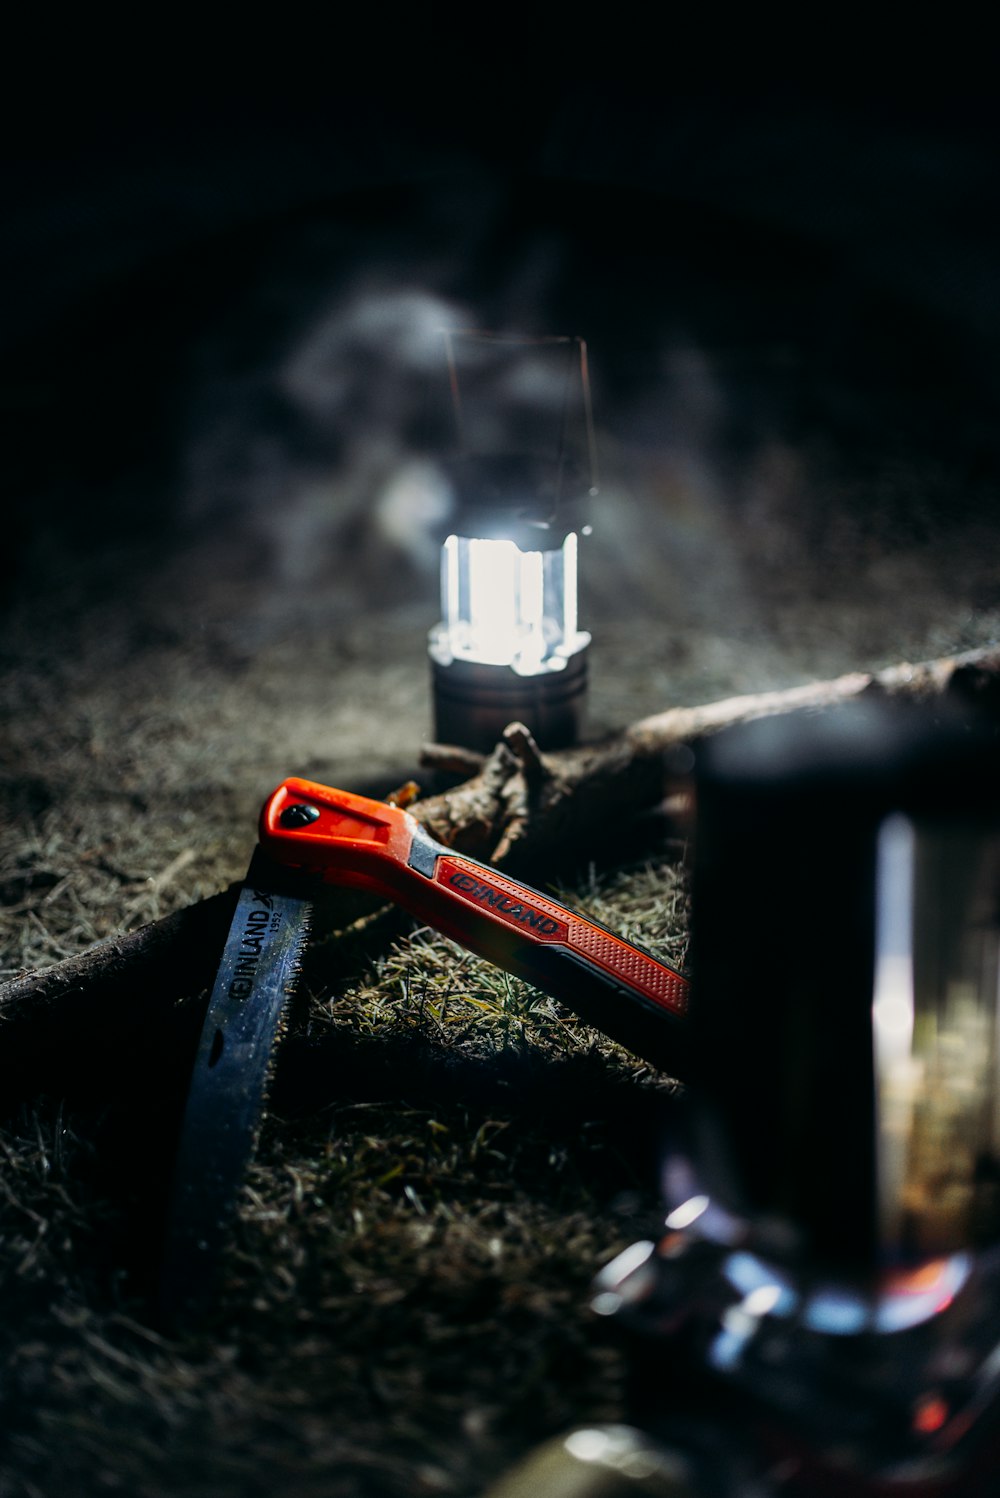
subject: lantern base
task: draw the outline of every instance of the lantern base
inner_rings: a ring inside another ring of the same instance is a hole
[[[445,663],[431,655],[434,709],[434,732],[437,742],[454,744],[486,753],[495,746],[509,722],[524,722],[542,749],[567,748],[579,741],[583,725],[587,686],[587,644],[567,658],[564,669],[522,676],[508,666],[453,659]]]

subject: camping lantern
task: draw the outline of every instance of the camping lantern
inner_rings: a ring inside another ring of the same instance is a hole
[[[997,1021],[1000,944],[1000,799],[995,731],[957,714],[868,701],[824,714],[761,721],[718,736],[699,756],[692,965],[698,986],[697,1047],[712,1196],[753,1220],[785,1223],[794,1260],[823,1264],[830,1275],[876,1287],[884,1278],[1000,1242],[1000,1080]],[[745,954],[763,942],[768,956],[750,973]]]
[[[589,634],[579,628],[577,585],[578,539],[590,529],[582,523],[581,500],[595,492],[593,435],[585,345],[579,338],[532,339],[450,333],[445,336],[458,450],[441,464],[450,499],[449,526],[441,555],[441,619],[429,638],[436,740],[487,751],[511,721],[524,722],[542,748],[565,747],[579,739],[586,696]]]
[[[706,740],[697,758],[692,950],[692,1019],[696,1060],[689,1115],[664,1157],[665,1234],[658,1243],[637,1244],[602,1272],[593,1306],[637,1337],[634,1418],[667,1442],[684,1439],[678,1401],[695,1383],[725,1403],[745,1445],[786,1472],[783,1493],[978,1494],[996,1491],[1000,1386],[1000,795],[997,724],[948,704],[930,709],[869,698],[850,707],[745,724]],[[665,1388],[663,1368],[676,1362],[675,1388]]]

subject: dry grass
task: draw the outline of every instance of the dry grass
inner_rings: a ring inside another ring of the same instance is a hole
[[[393,1498],[405,1494],[477,1495],[491,1476],[546,1434],[585,1419],[622,1415],[623,1364],[586,1312],[587,1285],[601,1261],[656,1222],[656,1128],[670,1088],[558,1006],[433,936],[380,918],[348,937],[314,944],[274,1078],[270,1106],[213,1312],[203,1330],[166,1340],[149,1322],[149,1296],[183,1069],[178,1036],[190,1031],[195,996],[178,996],[178,1035],[150,1038],[139,1056],[118,1047],[97,1070],[3,1115],[0,1139],[0,1498],[117,1494],[204,1498]],[[411,595],[366,604],[369,576],[319,574],[308,597],[268,579],[252,546],[240,554],[230,534],[195,553],[181,536],[164,558],[53,556],[5,602],[0,658],[0,971],[38,966],[215,891],[244,872],[260,800],[288,773],[350,786],[400,783],[428,726],[424,632],[433,619]],[[940,519],[927,543],[859,528],[875,488],[861,479],[852,530],[800,535],[808,472],[789,491],[741,501],[685,542],[684,509],[657,530],[671,497],[652,495],[648,517],[656,547],[628,546],[595,592],[595,718],[613,725],[665,707],[989,643],[1000,626],[993,545]],[[576,874],[562,895],[675,962],[682,961],[686,922],[677,848],[643,864]],[[906,513],[924,478],[919,464],[894,487]],[[846,507],[824,490],[807,512],[835,519]]]
[[[316,942],[274,1080],[272,1099],[213,1311],[205,1327],[167,1340],[149,1323],[148,1290],[162,1182],[141,1179],[143,1113],[132,1076],[118,1098],[39,1099],[10,1122],[0,1141],[5,1167],[0,1196],[0,1284],[7,1313],[2,1341],[6,1445],[0,1494],[275,1495],[472,1494],[534,1441],[579,1419],[621,1416],[623,1370],[618,1352],[599,1338],[586,1310],[586,1288],[597,1266],[653,1219],[651,1131],[664,1084],[557,1004],[424,929],[410,932],[381,916],[348,936]],[[130,869],[127,848],[114,857],[50,809],[36,819],[33,836],[5,850],[3,929],[10,968],[54,958],[128,921],[156,916],[190,888],[191,859],[175,837]],[[675,961],[683,955],[684,883],[672,858],[602,875],[592,869],[561,895]],[[162,1095],[150,1078],[146,1107]],[[328,988],[332,967],[349,979]]]

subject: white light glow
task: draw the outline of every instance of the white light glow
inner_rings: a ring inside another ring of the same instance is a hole
[[[563,669],[567,658],[587,643],[589,637],[577,629],[577,537],[571,533],[558,551],[523,551],[511,540],[448,536],[442,556],[442,622],[433,642],[439,657],[508,666],[524,676]]]
[[[782,1297],[782,1289],[779,1284],[761,1285],[749,1294],[742,1304],[742,1309],[748,1315],[754,1318],[760,1318],[767,1315],[776,1308]]]
[[[517,646],[517,550],[511,542],[474,540],[468,542],[468,651],[476,658],[489,663],[506,663],[513,659]]]
[[[538,552],[522,553],[517,551],[519,569],[518,588],[520,607],[521,645],[519,653],[521,658],[521,668],[527,673],[533,674],[542,669],[542,662],[545,652],[543,600],[543,555]]]
[[[695,1195],[677,1207],[667,1216],[665,1226],[671,1230],[681,1230],[689,1226],[704,1214],[710,1203],[710,1198],[706,1195]]]
[[[910,1053],[914,1019],[913,959],[913,869],[915,834],[911,823],[900,815],[888,819],[881,829],[878,842],[877,884],[876,959],[873,1010],[876,1058],[879,1071],[883,1072]]]
[[[884,1244],[892,1243],[899,1228],[914,1100],[921,1076],[912,1055],[915,1006],[913,960],[913,911],[916,834],[911,822],[899,814],[887,819],[877,835],[875,969],[872,1011],[876,1087],[879,1217]]]
[[[563,549],[564,559],[563,586],[564,627],[567,640],[574,640],[578,632],[577,573],[578,540],[576,533],[570,533],[566,538]]]
[[[609,1443],[604,1433],[596,1429],[583,1429],[571,1433],[565,1440],[565,1449],[580,1461],[587,1463],[602,1462],[607,1452]]]

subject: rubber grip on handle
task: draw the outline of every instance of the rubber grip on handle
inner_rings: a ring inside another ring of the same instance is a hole
[[[688,983],[681,975],[638,947],[539,892],[477,862],[443,851],[437,860],[434,879],[455,898],[523,934],[532,942],[562,946],[606,975],[610,981],[632,989],[651,1002],[678,1017],[688,1013]]]
[[[539,891],[470,858],[455,853],[433,840],[408,812],[364,797],[296,778],[285,780],[264,805],[260,825],[261,846],[278,862],[316,874],[326,882],[365,889],[390,898],[417,917],[473,951],[562,1000],[586,1020],[645,1059],[681,1078],[687,1073],[688,1031],[688,984],[681,975],[646,952]]]

